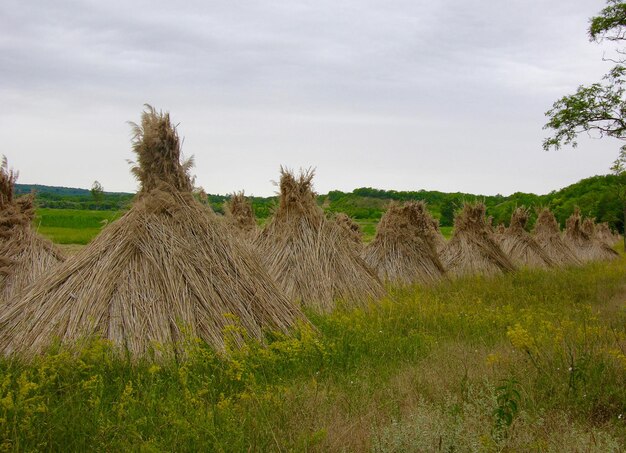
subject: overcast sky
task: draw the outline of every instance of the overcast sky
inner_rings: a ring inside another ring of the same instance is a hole
[[[618,152],[619,142],[582,138],[579,148],[553,152],[542,151],[544,113],[558,97],[573,92],[579,84],[598,81],[610,65],[601,61],[606,47],[589,42],[586,33],[589,18],[602,10],[605,1],[589,0],[433,0],[197,1],[41,1],[1,0],[0,11],[0,151],[20,173],[20,182],[87,188],[97,179],[107,191],[134,191],[137,185],[125,160],[132,159],[129,121],[139,121],[144,102],[170,112],[184,138],[183,153],[195,156],[197,181],[208,193],[225,193],[245,189],[247,194],[273,195],[280,166],[317,168],[315,187],[320,194],[335,189],[347,191],[364,186],[401,190],[436,190],[491,194],[519,191],[545,193],[596,174],[605,174]]]

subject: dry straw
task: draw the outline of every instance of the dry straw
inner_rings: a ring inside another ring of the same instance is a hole
[[[442,253],[441,260],[448,273],[457,276],[480,274],[491,275],[515,270],[515,266],[496,243],[493,233],[485,218],[486,206],[482,203],[476,203],[472,204],[466,203],[461,211],[455,216],[455,227],[453,236],[447,244]]]
[[[365,248],[364,255],[365,261],[377,271],[381,279],[393,284],[406,285],[417,283],[431,283],[441,280],[445,272],[437,254],[437,246],[434,233],[432,218],[428,212],[424,202],[408,202],[403,205],[391,203],[378,225],[375,239]]]
[[[429,227],[428,232],[435,247],[438,257],[445,247],[447,242],[440,229],[440,224],[439,219],[431,218],[431,223]]]
[[[547,208],[542,208],[538,214],[537,220],[534,227],[533,234],[534,239],[555,264],[559,266],[578,265],[581,263],[576,254],[568,244],[562,237],[559,225],[553,213]]]
[[[0,300],[9,303],[22,294],[26,289],[57,264],[64,260],[64,256],[52,243],[35,232],[32,226],[34,216],[33,195],[28,195],[15,199],[14,194],[14,187],[17,177],[17,173],[9,169],[6,158],[3,158],[0,168]]]
[[[613,232],[610,228],[607,222],[596,224],[595,229],[595,234],[597,239],[603,242],[612,247],[620,241],[619,235]]]
[[[354,245],[355,252],[360,255],[363,249],[363,234],[360,226],[351,217],[344,213],[338,213],[334,215],[334,222],[341,227],[341,231],[348,242]]]
[[[199,337],[218,350],[225,349],[225,333],[235,321],[253,338],[262,339],[264,328],[286,331],[303,315],[280,291],[259,262],[233,235],[218,217],[193,198],[188,164],[180,164],[180,141],[169,116],[146,105],[140,125],[136,125],[133,148],[138,157],[138,165],[133,172],[140,180],[141,188],[131,208],[123,217],[109,225],[87,246],[56,269],[55,273],[45,277],[24,296],[0,315],[0,349],[6,353],[21,353],[29,355],[43,351],[56,339],[68,345],[90,336],[103,336],[135,358],[163,350],[174,350],[186,336]]]
[[[620,255],[606,244],[595,238],[593,221],[589,219],[584,225],[580,215],[580,211],[577,207],[573,214],[567,219],[566,224],[565,239],[567,243],[573,250],[580,261],[585,262],[597,260],[608,260],[616,258]]]
[[[229,200],[225,202],[224,207],[226,220],[242,238],[249,241],[253,241],[259,231],[251,202],[245,196],[244,192],[243,191],[232,194]]]
[[[528,209],[519,207],[514,210],[511,216],[509,227],[503,233],[499,242],[501,247],[504,252],[511,260],[515,266],[522,267],[551,267],[556,265],[556,263],[525,229],[529,216]]]
[[[318,312],[328,312],[334,308],[337,300],[341,300],[350,305],[366,305],[369,300],[381,297],[384,293],[383,286],[374,273],[355,252],[353,243],[347,239],[343,230],[336,222],[328,220],[316,202],[316,197],[312,187],[313,170],[304,171],[297,177],[291,172],[281,168],[279,204],[276,210],[255,242],[267,268],[292,300],[296,300]]]

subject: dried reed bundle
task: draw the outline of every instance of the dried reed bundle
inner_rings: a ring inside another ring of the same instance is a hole
[[[256,219],[252,205],[245,195],[243,191],[233,194],[228,201],[224,204],[226,221],[235,228],[235,231],[241,235],[245,239],[249,241],[253,241],[259,231],[256,221]]]
[[[365,247],[364,258],[367,263],[378,272],[379,277],[385,281],[395,284],[406,285],[417,283],[432,283],[440,280],[446,274],[437,254],[437,245],[433,236],[433,224],[432,219],[425,206],[425,202],[407,202],[403,206],[392,202],[379,222],[374,240]]]
[[[32,195],[27,195],[14,199],[14,186],[17,179],[17,173],[9,169],[6,157],[4,157],[0,169],[0,300],[8,303],[23,293],[26,288],[32,284],[50,269],[60,262],[64,260],[63,254],[48,240],[37,234],[32,227],[32,222],[35,214]]]
[[[485,216],[486,206],[482,203],[470,204],[466,203],[461,211],[455,218],[455,227],[453,236],[447,244],[442,253],[441,260],[445,268],[449,274],[458,276],[478,274],[484,274],[488,275],[512,271],[516,269],[514,265],[494,240],[493,234],[486,221]]]
[[[581,218],[579,209],[577,207],[574,212],[568,219],[566,223],[565,240],[575,253],[580,261],[585,262],[597,260],[609,260],[619,257],[618,253],[606,244],[598,240],[594,236],[594,225],[592,221],[588,222],[583,228],[583,222]]]
[[[353,244],[355,252],[360,255],[363,249],[363,244],[362,240],[363,236],[360,225],[345,213],[337,213],[334,217],[335,223],[341,227],[341,230],[346,240]]]
[[[134,172],[143,184],[131,208],[121,219],[110,224],[87,246],[33,286],[25,295],[0,315],[0,349],[5,353],[21,353],[28,356],[43,351],[55,340],[71,345],[86,337],[101,336],[111,341],[134,359],[164,350],[175,350],[187,335],[199,337],[218,350],[225,348],[225,330],[236,318],[241,328],[253,338],[262,339],[264,328],[286,331],[303,315],[282,293],[247,247],[237,241],[224,223],[193,198],[188,165],[179,164],[180,145],[177,133],[168,116],[147,106],[140,126],[136,126],[133,148],[139,157],[139,166]]]
[[[538,217],[533,230],[533,236],[536,242],[557,266],[578,265],[581,263],[576,254],[563,239],[561,233],[558,223],[553,213],[547,208],[543,208],[538,214]]]
[[[548,254],[534,239],[525,229],[529,216],[527,208],[517,207],[512,214],[509,226],[505,231],[500,242],[500,245],[505,254],[509,257],[515,266],[522,267],[551,267],[556,265],[556,262],[552,260]]]
[[[597,239],[603,242],[612,247],[620,241],[619,235],[611,230],[607,222],[596,224],[595,229],[595,234]]]
[[[429,233],[431,237],[432,242],[435,246],[436,251],[438,256],[440,255],[447,242],[440,229],[440,224],[438,219],[431,218],[431,224],[429,229]]]
[[[338,299],[352,305],[365,305],[371,299],[381,297],[384,293],[383,286],[374,273],[360,257],[355,253],[353,244],[346,240],[342,228],[334,222],[326,219],[322,210],[317,204],[312,186],[313,171],[302,172],[297,178],[290,172],[281,167],[279,206],[254,243],[257,247],[264,262],[271,274],[292,300],[296,300],[318,312],[327,312],[333,309]]]

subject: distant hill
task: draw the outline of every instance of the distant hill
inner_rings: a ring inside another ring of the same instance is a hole
[[[424,200],[435,217],[439,218],[442,226],[452,226],[455,212],[466,201],[482,200],[486,205],[488,214],[494,218],[494,223],[508,223],[512,211],[518,206],[537,207],[546,206],[553,210],[562,226],[577,205],[584,215],[593,217],[600,222],[609,222],[611,226],[623,232],[624,218],[622,208],[615,192],[616,175],[604,175],[587,178],[560,190],[544,195],[518,192],[508,196],[486,196],[463,193],[448,193],[436,191],[389,191],[367,187],[355,189],[351,192],[333,191],[318,196],[318,202],[328,212],[344,212],[356,219],[379,219],[391,201]],[[36,201],[39,207],[74,209],[118,210],[126,209],[135,194],[105,192],[101,200],[97,203],[89,190],[72,188],[17,184],[16,191],[19,195],[36,191]],[[276,203],[276,197],[252,197],[252,203],[258,218],[268,217]],[[223,212],[223,202],[228,199],[228,195],[208,195],[208,202],[216,212]]]

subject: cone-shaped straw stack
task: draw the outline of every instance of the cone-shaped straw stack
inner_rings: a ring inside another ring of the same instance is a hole
[[[419,283],[432,283],[440,280],[444,274],[444,269],[438,257],[433,235],[433,226],[432,219],[423,202],[409,202],[402,205],[392,203],[379,222],[374,240],[365,248],[364,255],[365,261],[378,272],[380,278],[393,284],[404,285]]]
[[[557,266],[578,265],[581,263],[576,254],[563,239],[561,233],[558,223],[554,215],[548,208],[544,208],[539,213],[533,231],[533,236],[535,240],[543,250]]]
[[[64,256],[52,243],[35,232],[32,227],[34,212],[33,199],[32,195],[23,196],[17,199],[14,198],[14,186],[18,175],[8,168],[7,159],[3,158],[0,168],[0,300],[7,303],[20,296],[23,291],[60,262],[64,260]]]
[[[565,239],[567,243],[573,250],[580,261],[585,262],[597,260],[608,260],[616,258],[620,255],[606,244],[594,238],[593,221],[587,222],[584,228],[579,209],[577,207],[574,212],[568,219],[566,223]]]
[[[442,253],[441,260],[448,273],[457,276],[480,274],[485,274],[489,275],[512,271],[517,269],[494,240],[492,231],[485,219],[486,206],[482,203],[470,204],[466,203],[461,211],[455,218],[455,227],[453,236],[447,244]]]
[[[557,265],[546,252],[525,229],[529,216],[528,210],[521,207],[517,207],[512,214],[509,226],[505,231],[500,240],[500,245],[505,254],[509,257],[515,266],[522,267],[551,267]]]
[[[228,223],[233,226],[238,233],[245,239],[251,241],[255,238],[259,231],[256,221],[256,219],[252,205],[245,195],[243,191],[233,194],[229,200],[224,204],[225,212],[225,217]]]
[[[346,240],[353,244],[355,252],[358,254],[361,254],[363,248],[363,244],[362,239],[363,235],[359,224],[354,221],[351,217],[344,213],[337,213],[334,217],[334,221],[341,227],[341,231],[343,234]]]
[[[603,242],[612,247],[619,242],[619,235],[613,232],[610,228],[607,222],[603,222],[595,225],[595,234],[597,239]]]
[[[360,257],[355,253],[353,244],[346,240],[342,228],[334,222],[326,219],[322,210],[316,203],[316,199],[312,187],[313,171],[302,172],[297,178],[290,172],[281,168],[279,205],[267,225],[254,242],[267,268],[292,300],[296,300],[318,312],[327,312],[333,309],[338,298],[351,305],[366,305],[369,299],[381,297],[384,293],[383,286],[374,273]]]
[[[432,243],[434,244],[438,257],[444,248],[447,242],[440,229],[440,225],[439,220],[431,217],[431,224],[428,230],[428,234],[430,235]]]
[[[234,238],[226,225],[208,209],[195,200],[191,192],[192,184],[188,174],[189,165],[180,163],[180,145],[178,135],[168,116],[147,106],[140,125],[135,125],[134,150],[138,157],[138,166],[132,170],[141,182],[141,188],[130,210],[117,221],[107,226],[93,242],[57,268],[55,273],[44,278],[0,317],[0,350],[6,353],[34,354],[43,351],[55,338],[69,345],[86,336],[100,336],[108,339],[134,358],[151,354],[156,349],[174,350],[185,335],[198,336],[220,351],[225,347],[224,332],[235,317],[250,336],[261,339],[265,328],[287,330],[302,314],[291,304],[248,250]]]

